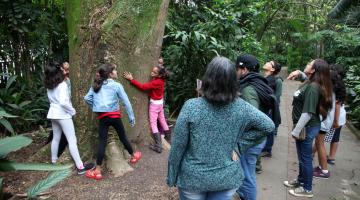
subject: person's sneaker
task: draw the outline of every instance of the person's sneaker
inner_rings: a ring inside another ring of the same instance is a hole
[[[261,163],[260,165],[256,165],[256,172],[257,174],[261,174],[263,172]]]
[[[256,174],[260,174],[264,172],[263,171],[262,169],[256,169]]]
[[[313,172],[317,172],[321,171],[321,170],[320,166],[316,166],[318,167],[313,168]]]
[[[292,179],[294,180],[284,181],[283,184],[287,187],[296,188],[301,186],[302,184],[296,179]]]
[[[77,173],[80,175],[84,174],[86,171],[94,169],[96,165],[93,163],[86,163],[85,165],[84,163],[84,168],[82,169],[77,169]]]
[[[318,171],[313,171],[313,176],[314,178],[323,179],[328,179],[330,176],[330,172],[326,173],[324,173],[321,169]]]
[[[272,157],[272,154],[269,152],[263,151],[265,152],[261,152],[260,156],[263,157],[268,157],[268,158]]]
[[[312,198],[314,196],[312,191],[308,191],[306,190],[301,186],[299,187],[298,187],[294,189],[290,189],[289,192],[292,195],[298,197],[305,197]]]
[[[327,162],[327,163],[331,165],[335,165],[335,159],[329,159],[328,157]]]

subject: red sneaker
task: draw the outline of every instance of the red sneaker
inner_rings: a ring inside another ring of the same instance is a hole
[[[102,179],[102,174],[98,172],[97,172],[94,170],[88,170],[87,172],[86,170],[85,176],[92,179],[98,180]]]
[[[131,158],[130,159],[130,163],[133,164],[137,163],[141,158],[142,157],[142,153],[140,152],[135,152]]]

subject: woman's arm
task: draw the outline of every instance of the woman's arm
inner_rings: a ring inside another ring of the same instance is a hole
[[[291,134],[296,138],[298,138],[302,129],[303,129],[310,120],[311,118],[311,114],[309,113],[302,113],[295,127],[292,131]]]
[[[238,144],[240,153],[244,153],[249,148],[261,143],[268,133],[272,132],[275,128],[275,126],[271,119],[266,115],[262,112],[254,107],[247,104],[245,107],[245,112],[246,112],[248,116],[243,120],[249,120],[246,124],[244,128],[246,128],[244,132],[240,134],[242,136],[240,136]]]
[[[340,114],[341,102],[337,101],[336,100],[335,108],[334,119],[332,127],[334,128],[338,128],[339,126],[339,118]]]
[[[188,119],[191,115],[190,111],[192,110],[188,102],[186,102],[180,112],[178,119],[177,119],[172,141],[168,164],[167,185],[171,187],[176,185],[178,174],[180,169],[180,165],[188,145],[190,131],[189,126],[189,121]]]

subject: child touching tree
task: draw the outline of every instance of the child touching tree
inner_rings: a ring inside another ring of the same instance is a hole
[[[127,95],[124,90],[122,85],[114,80],[117,78],[117,72],[114,64],[102,64],[99,69],[96,77],[94,81],[93,86],[89,91],[84,98],[87,104],[91,107],[92,111],[98,113],[99,125],[99,145],[95,170],[88,171],[85,175],[89,178],[98,180],[102,178],[101,167],[105,152],[105,148],[107,144],[108,132],[110,126],[114,127],[122,144],[131,156],[130,161],[131,164],[135,164],[141,157],[141,152],[134,152],[132,147],[126,136],[123,124],[121,120],[121,115],[119,105],[119,100],[123,103],[127,112],[131,127],[135,125],[135,119],[131,105]]]
[[[165,139],[170,142],[171,132],[165,119],[163,106],[164,104],[164,99],[165,80],[169,75],[169,74],[163,65],[159,65],[152,68],[151,74],[152,80],[146,83],[142,84],[133,78],[132,74],[129,72],[124,72],[123,75],[124,78],[130,81],[130,83],[139,89],[147,91],[150,98],[149,113],[149,119],[152,132],[153,136],[155,140],[155,145],[151,145],[150,148],[156,152],[161,154],[162,150],[161,136],[159,130],[157,126],[157,121],[159,120],[161,127],[165,133]]]

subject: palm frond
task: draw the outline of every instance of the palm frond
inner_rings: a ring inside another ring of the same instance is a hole
[[[360,25],[360,5],[358,6],[356,6],[352,8],[349,12],[349,13],[346,17],[346,23],[352,25]]]
[[[8,137],[1,139],[0,140],[0,159],[4,158],[6,157],[8,153],[15,151],[30,144],[32,141],[30,138],[22,136],[14,136],[12,137]]]
[[[339,17],[345,13],[351,6],[355,6],[358,2],[358,0],[340,0],[329,13],[328,16],[329,18],[334,19]]]
[[[39,193],[43,192],[48,189],[55,185],[69,176],[71,173],[70,169],[64,169],[66,170],[62,170],[51,173],[46,179],[40,181],[36,184],[29,188],[27,192],[28,198],[32,198],[36,197]]]
[[[56,171],[61,170],[68,169],[73,165],[57,165],[42,163],[18,163],[6,160],[0,160],[0,171],[30,171],[28,170],[35,171]]]

